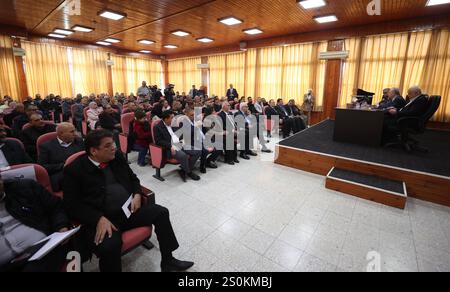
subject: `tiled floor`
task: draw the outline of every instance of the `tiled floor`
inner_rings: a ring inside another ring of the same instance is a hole
[[[178,258],[196,261],[191,271],[208,272],[256,271],[261,272],[302,271],[366,271],[371,260],[367,253],[374,251],[380,254],[381,271],[450,271],[450,209],[414,199],[409,199],[406,210],[402,211],[325,189],[323,177],[273,164],[273,155],[261,154],[257,157],[233,167],[219,162],[219,169],[210,171],[198,182],[182,183],[173,166],[169,166],[161,172],[167,181],[160,182],[152,177],[154,173],[152,167],[140,168],[133,163],[133,168],[145,186],[155,191],[157,203],[167,207],[171,213],[171,219],[181,247],[174,253]],[[124,271],[159,271],[160,255],[157,247],[149,251],[139,248],[123,258]],[[85,266],[87,271],[96,271],[97,265],[95,261]],[[157,245],[156,237],[151,240]],[[130,160],[135,161],[133,154]]]

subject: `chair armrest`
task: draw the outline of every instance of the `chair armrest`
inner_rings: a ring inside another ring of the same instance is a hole
[[[141,185],[143,200],[144,204],[155,204],[155,193],[152,191]]]

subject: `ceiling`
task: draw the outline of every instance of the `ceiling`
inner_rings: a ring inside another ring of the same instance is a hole
[[[91,34],[77,32],[66,39],[91,43],[110,37],[123,40],[112,47],[134,51],[150,50],[155,54],[169,55],[202,49],[232,45],[245,41],[290,34],[355,26],[373,23],[450,13],[450,4],[431,7],[424,7],[428,0],[382,0],[382,16],[367,16],[366,8],[370,0],[327,0],[327,6],[315,9],[305,10],[297,4],[297,0],[157,0],[151,1],[135,0],[2,0],[0,3],[0,23],[25,29],[31,35],[46,35],[56,28],[69,29],[75,25],[81,25],[96,28]],[[104,9],[125,13],[127,17],[118,21],[109,20],[96,15]],[[329,14],[336,14],[340,21],[330,24],[317,24],[312,17]],[[242,24],[229,27],[219,23],[217,19],[231,15],[243,20]],[[68,6],[73,1],[81,1],[81,15],[69,15]],[[255,36],[245,35],[241,30],[254,27],[262,29],[265,33]],[[171,32],[178,29],[193,33],[186,37],[173,36]],[[195,41],[201,37],[214,38],[214,42],[206,44]],[[142,39],[149,39],[157,42],[151,45],[141,45],[136,41]],[[162,46],[168,44],[178,45],[178,49],[167,49]]]

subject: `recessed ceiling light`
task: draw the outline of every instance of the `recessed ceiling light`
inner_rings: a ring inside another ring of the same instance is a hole
[[[218,21],[226,25],[232,26],[233,25],[241,24],[243,21],[239,19],[232,16],[228,17],[227,17],[219,19]]]
[[[300,0],[298,3],[305,9],[311,9],[326,6],[326,2],[323,0]]]
[[[126,17],[126,14],[121,13],[108,10],[103,10],[105,11],[100,11],[98,15],[105,18],[113,20],[119,20]]]
[[[164,48],[173,49],[175,49],[179,47],[175,45],[174,45],[165,45]]]
[[[92,32],[94,29],[93,28],[81,26],[79,25],[74,25],[76,26],[72,27],[72,30],[80,32],[87,32],[85,33]]]
[[[429,0],[426,5],[427,6],[432,6],[445,4],[449,4],[450,2],[450,0]]]
[[[106,46],[110,46],[111,44],[111,43],[100,41],[99,41],[95,43],[101,45]]]
[[[121,40],[112,38],[108,38],[103,41],[107,42],[112,43],[117,43],[121,42]]]
[[[171,32],[173,34],[177,36],[184,37],[190,35],[191,33],[185,31],[179,30]]]
[[[155,42],[155,41],[144,39],[137,41],[141,44],[148,45],[154,44]]]
[[[254,35],[263,33],[263,31],[257,28],[253,28],[251,29],[247,29],[243,30],[243,32],[250,35]]]
[[[313,19],[319,23],[325,23],[334,22],[338,20],[339,19],[335,16],[337,15],[330,15],[326,16],[316,17]]]
[[[73,31],[64,29],[56,28],[55,28],[53,32],[53,33],[65,35],[70,35],[74,33]]]
[[[152,52],[148,50],[142,50],[138,52],[141,52],[139,53],[149,54]]]
[[[205,37],[196,39],[198,41],[204,43],[209,43],[214,41],[215,40],[207,37]]]
[[[57,34],[53,33],[48,34],[49,37],[58,38],[66,38],[66,35]]]

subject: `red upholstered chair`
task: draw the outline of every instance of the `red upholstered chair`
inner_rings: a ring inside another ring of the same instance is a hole
[[[165,181],[165,180],[161,175],[161,169],[167,164],[177,165],[180,163],[175,159],[167,159],[165,156],[163,148],[157,145],[156,146],[155,140],[154,129],[157,124],[163,121],[160,120],[158,121],[153,121],[151,124],[151,130],[153,143],[149,145],[152,165],[156,170],[155,176],[154,174],[153,177],[161,181]]]
[[[22,141],[16,138],[7,138],[4,140],[14,141],[18,143],[22,148],[24,151],[25,149],[25,147]]]
[[[83,136],[86,136],[88,132],[87,115],[87,110],[90,108],[88,107],[87,107],[83,109],[83,113],[84,119],[82,122],[82,128]]]
[[[36,143],[37,154],[39,158],[40,152],[40,146],[48,141],[52,140],[58,137],[56,132],[52,132],[43,135],[39,137]]]
[[[153,231],[152,227],[139,227],[122,233],[122,239],[123,243],[122,248],[122,255],[130,252],[134,249],[142,245],[149,250],[153,248],[153,244],[149,240]],[[142,186],[142,191],[144,195],[143,200],[143,204],[155,204],[155,197],[153,192],[149,190]],[[74,162],[78,158],[86,153],[84,151],[75,154],[68,158],[65,164],[67,166]]]
[[[22,131],[23,131],[31,127],[31,125],[32,124],[28,123],[26,124],[22,127]],[[52,121],[42,121],[46,124],[53,125],[54,125],[56,124]]]
[[[35,164],[20,164],[22,165],[17,165],[4,168],[0,170],[2,177],[6,177],[9,171],[11,175],[12,175],[17,179],[34,179],[51,193],[54,194],[53,190],[52,190],[50,178],[45,168],[39,165]],[[23,169],[28,167],[33,167],[34,172],[34,176],[33,178],[29,177],[26,177],[16,170],[18,170]]]
[[[128,138],[130,125],[131,123],[134,119],[134,113],[126,113],[128,114],[123,114],[121,117],[121,124],[122,132],[119,136],[119,140],[122,153],[126,155],[128,162],[128,153],[129,153],[131,149],[128,149]]]

